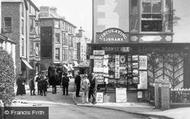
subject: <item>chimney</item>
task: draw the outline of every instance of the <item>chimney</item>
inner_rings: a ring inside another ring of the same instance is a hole
[[[84,30],[83,30],[81,26],[79,30],[78,29],[79,34],[78,32],[79,37],[82,37],[83,35]]]

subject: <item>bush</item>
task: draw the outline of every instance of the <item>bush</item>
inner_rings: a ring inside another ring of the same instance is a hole
[[[14,73],[14,64],[11,56],[5,51],[0,49],[0,98],[6,106],[7,105],[11,104],[11,103],[15,96],[14,89],[15,76]]]

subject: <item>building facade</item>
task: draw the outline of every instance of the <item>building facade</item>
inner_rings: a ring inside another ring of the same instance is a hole
[[[36,73],[38,73],[40,70],[40,33],[39,14],[39,10],[37,6],[31,1],[30,0],[28,5],[29,7],[29,61],[31,65],[33,68],[33,70],[30,70],[30,74],[33,75]]]
[[[80,29],[79,29],[77,34],[76,35],[76,50],[77,54],[76,52],[77,57],[77,61],[78,65],[82,67],[83,66],[89,66],[89,60],[87,60],[87,44],[92,42],[91,41],[91,40],[84,35],[84,31],[85,32],[82,28],[81,26]]]
[[[13,40],[16,44],[16,73],[17,75],[22,73],[26,79],[29,75],[29,70],[33,69],[29,63],[29,25],[29,8],[30,0],[8,0],[10,1],[3,0],[2,3],[2,34]]]
[[[93,43],[89,45],[88,50],[91,61],[91,72],[93,72],[97,75],[98,87],[98,95],[102,96],[100,102],[128,102],[149,101],[154,100],[154,85],[157,83],[170,85],[173,88],[185,88],[189,87],[188,83],[189,81],[187,77],[188,75],[187,68],[189,55],[189,44],[176,44],[172,43],[173,39],[173,0],[92,0],[93,8]]]
[[[74,46],[74,42],[75,30],[76,26],[75,26],[66,20],[64,19],[66,18],[60,17],[57,13],[57,9],[55,8],[44,6],[45,7],[40,7],[40,21],[41,41],[41,64],[44,69],[47,69],[50,64],[50,63],[59,64],[64,64],[68,65],[69,63],[73,63],[76,57],[74,51],[75,51]]]

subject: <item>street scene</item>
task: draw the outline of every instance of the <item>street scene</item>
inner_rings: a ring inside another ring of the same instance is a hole
[[[0,0],[0,86],[0,119],[124,119],[189,119],[190,105],[190,43],[188,34],[190,27],[190,13],[188,9],[190,1],[186,0],[181,1],[177,0],[68,0]]]

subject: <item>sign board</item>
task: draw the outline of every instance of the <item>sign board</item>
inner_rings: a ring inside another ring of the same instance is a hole
[[[107,29],[102,32],[98,35],[97,34],[97,39],[99,43],[102,42],[107,42],[111,43],[109,42],[114,43],[123,42],[127,42],[129,41],[129,37],[128,33],[126,33],[120,29],[116,28],[111,28]]]
[[[103,67],[103,60],[94,60],[94,67],[99,68]]]
[[[139,56],[139,69],[142,70],[147,70],[147,56]]]
[[[143,92],[142,91],[138,91],[137,94],[137,98],[142,98],[143,96]]]
[[[103,50],[93,50],[93,55],[105,55],[105,51]]]
[[[97,92],[96,95],[96,102],[99,103],[103,103],[103,92]]]
[[[125,88],[116,88],[116,102],[119,103],[123,103],[127,102],[127,89]]]
[[[147,79],[147,71],[139,71],[139,80],[138,89],[147,89],[147,82],[148,84]]]

